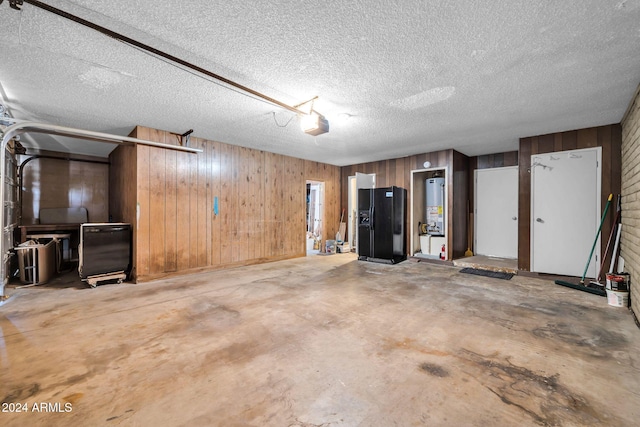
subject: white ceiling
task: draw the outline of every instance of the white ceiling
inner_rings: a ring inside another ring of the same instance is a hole
[[[312,2],[289,0],[260,1],[78,0],[45,0],[49,4],[178,57],[293,106],[319,95],[314,107],[330,121],[330,132],[316,137],[302,133],[296,114],[229,89],[221,84],[186,71],[80,25],[25,3],[20,12],[9,8],[9,0],[0,5],[0,82],[4,101],[14,117],[91,130],[126,135],[136,124],[181,133],[192,128],[194,136],[339,165],[345,165],[453,148],[469,156],[516,150],[521,137],[620,122],[640,80],[640,0],[473,0],[365,0]],[[114,147],[50,136],[23,137],[23,144],[52,150],[105,155]]]

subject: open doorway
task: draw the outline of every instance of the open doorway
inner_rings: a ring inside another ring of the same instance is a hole
[[[447,182],[449,169],[445,168],[430,168],[411,171],[410,222],[409,232],[410,240],[409,256],[445,260],[449,260],[450,249],[448,245],[448,193]]]
[[[308,180],[306,183],[306,245],[307,255],[318,254],[322,247],[322,241],[324,209],[324,183],[322,182]]]

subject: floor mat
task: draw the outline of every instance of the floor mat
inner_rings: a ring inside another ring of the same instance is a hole
[[[482,276],[495,278],[509,280],[515,275],[513,273],[497,272],[467,267],[460,270],[460,273],[464,273],[477,275]]]

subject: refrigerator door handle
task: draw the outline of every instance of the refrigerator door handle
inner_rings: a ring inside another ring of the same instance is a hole
[[[375,226],[375,216],[374,218],[375,210],[375,206],[372,206],[370,210],[370,229],[373,230]]]

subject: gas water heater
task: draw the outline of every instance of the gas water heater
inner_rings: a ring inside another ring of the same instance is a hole
[[[425,223],[427,226],[427,233],[431,235],[440,236],[444,236],[445,232],[444,227],[444,216],[445,212],[444,207],[444,199],[445,179],[442,177],[427,178],[425,183],[426,193],[426,204]]]

